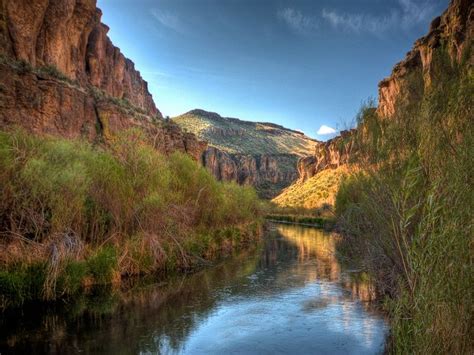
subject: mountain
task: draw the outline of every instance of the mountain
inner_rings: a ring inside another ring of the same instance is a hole
[[[32,133],[54,135],[69,138],[83,138],[93,142],[108,142],[119,131],[131,128],[138,128],[153,138],[157,149],[164,152],[178,150],[190,153],[195,159],[199,159],[206,145],[191,134],[185,134],[176,126],[164,121],[148,90],[148,86],[134,66],[133,62],[122,54],[119,48],[115,47],[107,35],[109,28],[101,22],[102,11],[96,7],[96,0],[77,0],[57,1],[1,0],[0,5],[0,128],[21,127]]]
[[[297,165],[298,159],[313,153],[317,141],[298,131],[292,130],[276,124],[264,122],[251,122],[233,118],[223,117],[216,113],[196,109],[171,119],[184,130],[195,134],[198,138],[207,142],[209,146],[202,155],[202,164],[214,174],[218,179],[226,181],[235,181],[240,184],[247,184],[255,186],[260,195],[267,198],[276,196],[275,195],[298,178]]]

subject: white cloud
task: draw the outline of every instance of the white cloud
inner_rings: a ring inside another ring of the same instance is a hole
[[[357,33],[366,32],[374,34],[380,34],[387,31],[400,28],[404,30],[408,30],[414,26],[425,23],[433,17],[436,11],[435,7],[433,3],[425,0],[420,1],[416,0],[398,0],[399,8],[390,10],[386,15],[376,16],[370,14],[358,13],[342,13],[335,10],[331,10],[323,9],[321,14],[322,18],[335,28]]]
[[[333,128],[325,125],[321,125],[317,132],[318,135],[328,135],[336,133],[336,130]]]
[[[317,19],[314,17],[304,15],[301,11],[290,8],[286,8],[278,11],[277,15],[279,19],[283,20],[292,30],[298,33],[302,34],[306,34],[318,28],[319,24]]]
[[[156,9],[152,9],[151,13],[154,18],[163,26],[167,28],[175,31],[181,33],[183,33],[185,29],[183,24],[179,17],[177,15],[167,11],[163,11]]]

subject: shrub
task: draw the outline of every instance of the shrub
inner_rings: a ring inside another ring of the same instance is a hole
[[[397,103],[397,110],[391,119],[379,118],[371,106],[364,108],[359,116],[358,143],[360,150],[359,162],[366,162],[365,174],[360,174],[344,181],[336,198],[336,213],[347,234],[342,245],[354,255],[360,255],[360,260],[376,279],[379,292],[392,297],[386,302],[392,316],[392,351],[398,353],[472,353],[472,316],[473,282],[471,245],[472,241],[472,208],[474,204],[472,190],[474,135],[472,122],[474,102],[474,81],[472,69],[466,64],[452,61],[446,48],[441,47],[434,53],[430,86],[424,87],[422,70],[413,72],[405,78],[408,91]]]
[[[0,262],[5,268],[15,262],[26,264],[42,260],[46,265],[43,297],[53,298],[59,294],[72,293],[79,289],[85,278],[92,278],[95,283],[109,283],[116,272],[129,275],[147,273],[163,269],[169,270],[189,267],[194,253],[198,256],[208,255],[217,256],[217,252],[207,253],[207,248],[219,251],[216,230],[232,227],[247,228],[261,216],[260,205],[254,190],[248,187],[242,188],[236,185],[217,182],[208,172],[184,153],[175,153],[165,157],[154,149],[139,130],[131,130],[115,136],[107,147],[93,147],[87,143],[54,138],[34,137],[22,131],[0,132],[0,241],[5,247],[16,243],[20,246],[15,254],[0,253]],[[201,243],[197,237],[204,232],[211,236],[212,241],[203,241],[204,247],[186,247],[188,239]],[[2,279],[9,291],[12,284],[8,279]]]

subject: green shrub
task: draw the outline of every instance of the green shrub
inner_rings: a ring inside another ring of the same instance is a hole
[[[106,284],[111,282],[113,277],[114,271],[117,267],[117,253],[115,248],[111,246],[104,246],[96,251],[92,256],[87,259],[87,266],[90,273],[94,278],[95,281],[100,284]]]

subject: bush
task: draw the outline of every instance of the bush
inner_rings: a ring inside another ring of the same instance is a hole
[[[342,246],[353,255],[360,255],[361,261],[374,277],[380,293],[390,296],[387,306],[392,316],[392,351],[398,353],[470,353],[474,347],[472,328],[474,276],[472,272],[472,207],[474,203],[472,189],[474,138],[473,126],[474,88],[473,70],[464,62],[458,63],[450,59],[447,50],[441,46],[434,54],[431,74],[431,86],[424,88],[422,70],[411,73],[405,80],[408,91],[397,103],[396,113],[389,119],[379,118],[371,106],[364,108],[359,116],[358,143],[360,150],[359,162],[367,163],[365,173],[345,180],[336,198],[336,212],[346,233]]]
[[[115,136],[107,148],[95,147],[83,142],[52,138],[34,137],[22,131],[0,132],[0,241],[6,252],[0,252],[0,262],[4,268],[15,263],[24,264],[40,261],[46,263],[45,296],[50,298],[57,294],[73,292],[78,289],[86,277],[91,277],[97,283],[109,283],[115,271],[128,275],[151,272],[165,268],[169,269],[187,267],[195,250],[200,256],[207,255],[205,248],[185,249],[186,240],[194,240],[205,231],[214,239],[216,230],[232,227],[247,228],[261,216],[260,205],[254,189],[218,182],[203,168],[186,154],[174,153],[166,157],[154,150],[140,130],[131,130]],[[207,247],[220,250],[215,243],[206,243]],[[3,277],[6,287],[12,283]],[[15,253],[8,252],[8,247]]]

